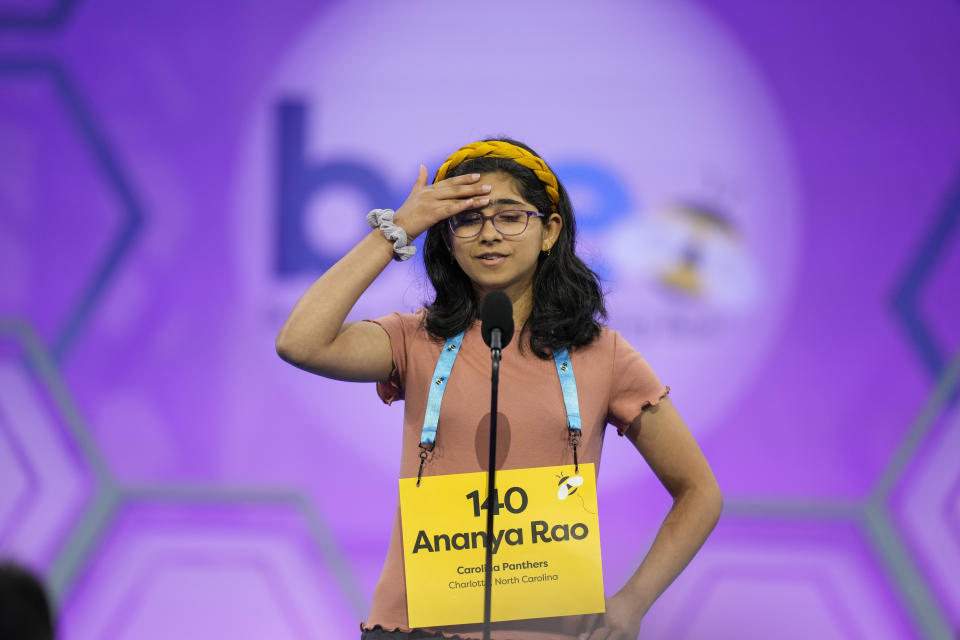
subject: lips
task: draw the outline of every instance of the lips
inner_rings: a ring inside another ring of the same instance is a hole
[[[494,265],[502,263],[506,257],[504,254],[495,253],[491,252],[478,255],[477,257],[480,261],[486,265]]]

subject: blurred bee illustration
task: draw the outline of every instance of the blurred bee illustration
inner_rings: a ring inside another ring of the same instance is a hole
[[[584,482],[584,477],[578,476],[562,476],[558,484],[558,491],[557,496],[559,500],[565,500],[568,496],[573,495]]]

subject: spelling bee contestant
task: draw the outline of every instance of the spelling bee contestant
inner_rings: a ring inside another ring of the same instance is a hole
[[[674,499],[647,555],[623,587],[605,600],[605,613],[494,622],[492,638],[522,640],[546,639],[635,640],[645,613],[694,556],[718,521],[723,499],[710,467],[652,369],[618,332],[606,327],[603,296],[596,276],[575,254],[575,218],[566,190],[543,159],[528,146],[509,139],[481,141],[459,148],[441,167],[431,185],[423,165],[407,199],[398,210],[373,210],[367,218],[373,230],[302,295],[277,336],[277,351],[284,360],[315,374],[343,381],[376,382],[379,396],[386,403],[405,400],[400,478],[430,482],[448,475],[483,471],[487,463],[490,385],[490,351],[481,338],[477,311],[484,294],[499,289],[510,297],[517,335],[503,350],[499,389],[497,470],[600,464],[604,428],[609,424],[631,441]],[[481,626],[475,622],[411,629],[404,570],[411,549],[404,549],[398,504],[391,541],[368,619],[361,626],[361,638],[481,638]],[[406,260],[416,252],[409,242],[426,232],[423,260],[436,297],[416,314],[393,313],[373,321],[344,322],[361,294],[393,260]],[[438,375],[446,348],[450,353],[446,376]],[[564,375],[573,381],[573,401],[564,390]],[[431,394],[431,385],[444,386],[440,402]],[[480,597],[477,589],[456,597]]]

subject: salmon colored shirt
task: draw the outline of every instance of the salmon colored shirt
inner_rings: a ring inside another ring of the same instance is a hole
[[[533,354],[527,341],[521,354],[518,335],[502,350],[499,389],[497,469],[509,469],[572,464],[573,452],[568,439],[564,403],[554,359],[541,360]],[[595,463],[598,473],[605,427],[612,423],[621,436],[646,406],[655,404],[669,392],[638,352],[617,332],[603,327],[598,338],[586,347],[570,350],[579,398],[583,433],[577,455],[581,463]],[[423,476],[486,471],[488,457],[491,361],[489,348],[483,343],[478,322],[467,330],[443,397],[435,445],[424,466]],[[431,378],[443,344],[430,338],[422,325],[423,311],[416,314],[392,314],[374,321],[387,331],[392,346],[394,370],[389,383],[378,383],[377,390],[382,400],[389,404],[398,399],[405,400],[400,478],[416,477],[419,465],[419,443]],[[370,615],[361,628],[409,631],[406,601],[399,498],[387,557],[374,594]],[[492,637],[497,640],[542,640],[574,637],[585,629],[582,615],[568,617],[494,623]],[[448,637],[481,638],[481,625],[461,625],[432,629]]]

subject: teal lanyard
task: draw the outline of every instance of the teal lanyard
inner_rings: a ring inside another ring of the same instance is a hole
[[[452,369],[462,345],[464,331],[446,340],[432,376],[420,442],[420,467],[417,484],[419,485],[427,452],[433,449],[436,438],[442,400]],[[577,449],[581,433],[581,421],[578,396],[575,377],[567,348],[554,352],[554,358],[563,396],[571,445],[574,451],[575,472],[578,472]]]

